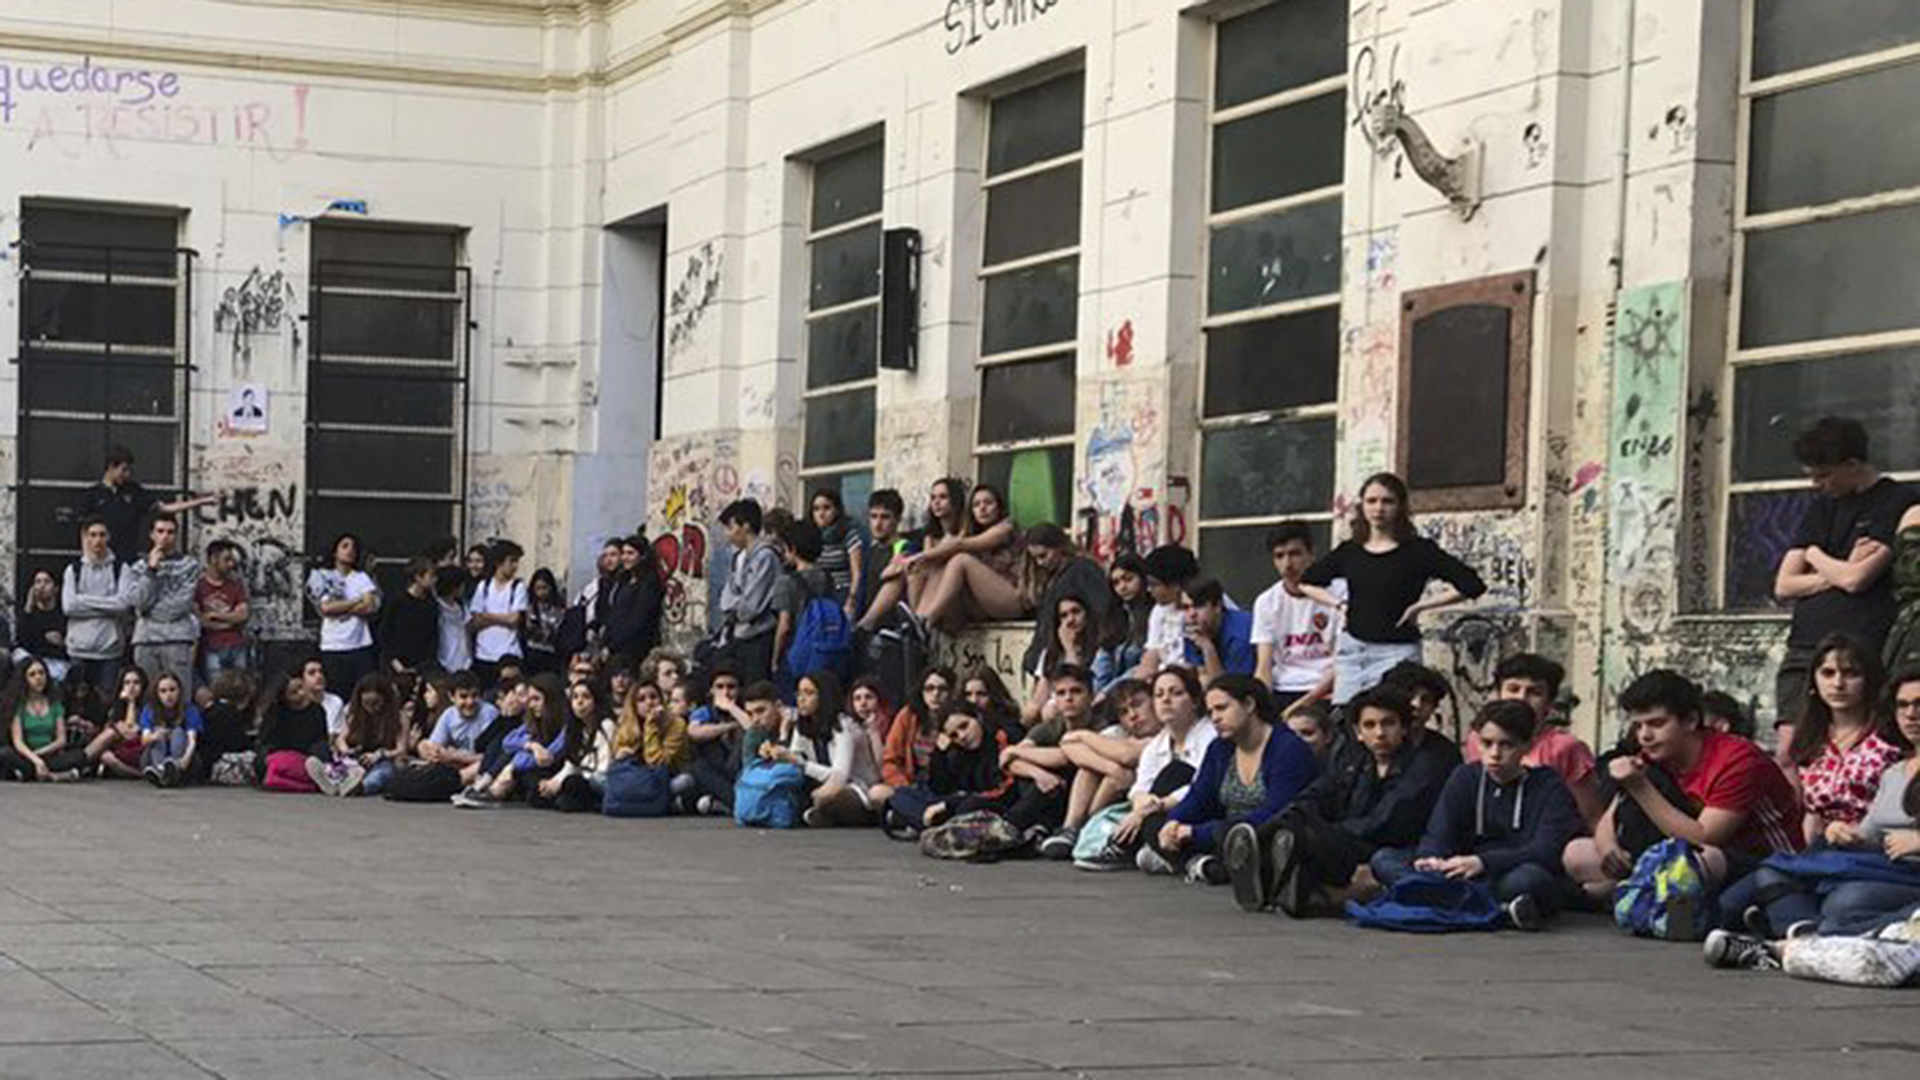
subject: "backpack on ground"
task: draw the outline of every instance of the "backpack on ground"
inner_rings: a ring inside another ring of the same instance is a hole
[[[745,766],[734,784],[734,817],[740,826],[782,829],[794,828],[799,821],[801,796],[804,788],[805,774],[797,765],[756,761]]]
[[[218,786],[251,787],[255,783],[256,771],[255,752],[249,750],[232,752],[221,755],[213,764],[209,776],[209,783]]]
[[[622,757],[608,768],[600,809],[605,816],[620,818],[664,817],[670,813],[672,801],[670,772],[664,767],[645,765],[631,757]]]
[[[402,802],[446,803],[462,789],[459,769],[450,765],[438,764],[399,768],[382,793],[387,800]]]
[[[1346,912],[1361,927],[1419,933],[1440,933],[1495,930],[1505,924],[1501,908],[1490,888],[1482,881],[1450,879],[1437,874],[1413,873],[1397,881],[1381,896],[1365,904],[1348,900]]]
[[[1632,874],[1615,888],[1614,915],[1617,926],[1637,936],[1672,941],[1700,941],[1712,927],[1716,912],[1707,888],[1706,879],[1697,853],[1687,841],[1669,838],[1651,846],[1637,858]]]
[[[278,750],[267,754],[261,786],[263,790],[285,793],[299,793],[314,794],[320,791],[308,773],[306,763],[309,755],[297,750]]]
[[[1073,865],[1080,869],[1096,871],[1131,868],[1134,864],[1130,851],[1114,844],[1112,838],[1114,831],[1132,810],[1131,805],[1123,801],[1103,809],[1091,817],[1079,831],[1072,854]]]
[[[851,679],[853,658],[853,626],[841,605],[830,595],[813,597],[804,606],[784,661],[783,683],[797,683],[798,678],[820,671],[830,672],[844,683]]]
[[[922,854],[935,859],[981,862],[991,862],[1022,848],[1025,842],[1019,831],[1001,816],[990,811],[974,811],[922,831],[919,841]]]

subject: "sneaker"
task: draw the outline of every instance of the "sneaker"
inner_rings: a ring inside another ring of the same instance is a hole
[[[883,812],[882,823],[883,833],[891,839],[898,841],[912,841],[918,838],[919,830],[910,824],[900,815],[889,807]]]
[[[358,792],[366,776],[366,769],[357,762],[350,761],[345,763],[337,780],[335,794],[342,797],[352,796]]]
[[[1273,903],[1286,915],[1297,919],[1309,914],[1311,890],[1308,886],[1308,875],[1303,872],[1297,855],[1297,838],[1291,829],[1278,829],[1268,847],[1269,863],[1273,877]]]
[[[1109,845],[1093,858],[1077,858],[1073,860],[1074,867],[1081,870],[1096,872],[1112,872],[1136,868],[1136,860],[1122,849]]]
[[[1175,867],[1150,845],[1142,845],[1135,858],[1135,863],[1138,869],[1147,874],[1173,875],[1177,872]]]
[[[182,779],[182,770],[178,760],[168,759],[160,765],[160,784],[164,787],[171,787],[178,786]]]
[[[451,801],[452,805],[458,808],[473,809],[491,801],[490,796],[481,789],[475,787],[466,789],[452,797]]]
[[[1268,902],[1266,873],[1256,829],[1244,821],[1229,828],[1222,842],[1223,857],[1236,902],[1244,911],[1257,912],[1265,908]]]
[[[1793,923],[1785,931],[1784,938],[1788,940],[1817,936],[1819,923],[1815,920],[1801,920]]]
[[[1765,940],[1771,936],[1771,925],[1765,910],[1762,906],[1756,904],[1747,906],[1742,913],[1742,924],[1752,936]]]
[[[150,765],[142,768],[141,775],[151,784],[156,787],[164,787],[160,768],[154,765]]]
[[[1733,968],[1755,970],[1773,970],[1781,966],[1764,939],[1739,934],[1723,929],[1716,929],[1709,932],[1703,943],[1703,958],[1708,965],[1717,968]]]
[[[1530,894],[1522,894],[1503,906],[1509,925],[1514,929],[1531,932],[1539,930],[1543,924],[1537,903]]]
[[[485,810],[498,809],[505,805],[502,800],[495,798],[489,791],[482,791],[471,794],[466,801],[455,805],[468,809]]]
[[[1038,845],[1038,853],[1049,860],[1066,861],[1072,858],[1074,848],[1078,838],[1078,830],[1063,827],[1042,839]]]
[[[308,757],[304,765],[309,777],[323,795],[336,795],[331,763],[316,757]]]
[[[803,824],[807,827],[816,829],[825,827],[825,822],[818,807],[809,807],[803,811],[801,816]]]
[[[1209,854],[1199,856],[1189,861],[1186,870],[1186,878],[1189,883],[1212,885],[1224,885],[1229,883],[1229,876],[1223,861],[1217,857]]]

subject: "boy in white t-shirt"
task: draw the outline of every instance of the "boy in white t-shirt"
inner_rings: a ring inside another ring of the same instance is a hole
[[[1155,604],[1149,615],[1143,658],[1130,677],[1149,681],[1164,663],[1182,664],[1185,651],[1186,631],[1183,603],[1183,586],[1201,572],[1198,560],[1190,550],[1176,545],[1163,545],[1146,555],[1146,587]]]
[[[473,668],[485,689],[491,689],[498,676],[501,661],[510,657],[517,659],[521,657],[520,629],[528,607],[527,588],[516,577],[523,551],[515,542],[503,539],[495,541],[488,552],[493,572],[476,586],[468,606],[468,630],[474,635]]]
[[[1280,581],[1260,595],[1254,604],[1252,640],[1257,649],[1256,676],[1271,688],[1283,709],[1329,697],[1334,684],[1334,649],[1341,627],[1341,612],[1301,596],[1297,591],[1301,577],[1314,560],[1313,534],[1306,524],[1292,520],[1276,526],[1267,536],[1267,546]],[[1344,599],[1345,581],[1335,581],[1331,591]]]

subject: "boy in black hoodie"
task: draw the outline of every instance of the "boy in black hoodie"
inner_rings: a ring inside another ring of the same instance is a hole
[[[1375,888],[1366,862],[1380,849],[1416,845],[1450,775],[1447,762],[1410,739],[1416,715],[1410,698],[1383,685],[1356,696],[1348,705],[1355,741],[1344,743],[1316,781],[1286,810],[1257,830],[1243,823],[1229,830],[1222,845],[1237,901],[1249,912],[1275,906],[1291,917],[1337,912],[1347,898]]]
[[[1582,819],[1570,792],[1553,769],[1524,765],[1539,720],[1532,706],[1520,701],[1495,701],[1485,706],[1470,725],[1481,752],[1481,760],[1460,765],[1447,780],[1418,849],[1384,848],[1374,854],[1370,865],[1378,881],[1389,886],[1414,871],[1488,882],[1514,928],[1532,931],[1559,908],[1564,892],[1560,852],[1580,832]]]
[[[913,828],[926,828],[974,810],[1002,810],[1007,804],[1013,779],[1000,769],[1000,756],[1007,743],[1003,732],[996,730],[990,735],[983,720],[969,704],[959,703],[951,708],[942,724],[925,782],[895,791],[888,804],[889,811]]]

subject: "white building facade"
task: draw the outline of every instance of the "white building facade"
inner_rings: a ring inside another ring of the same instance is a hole
[[[724,554],[713,516],[732,497],[796,506],[806,490],[835,485],[856,508],[875,487],[898,487],[914,507],[933,478],[953,474],[1002,486],[1022,520],[1057,519],[1100,555],[1177,540],[1247,595],[1268,575],[1262,537],[1275,522],[1302,517],[1334,536],[1362,478],[1384,468],[1410,476],[1423,528],[1481,569],[1490,595],[1430,623],[1430,658],[1476,699],[1500,653],[1529,645],[1567,661],[1590,733],[1612,731],[1603,700],[1640,669],[1670,662],[1767,710],[1784,627],[1766,592],[1806,495],[1788,447],[1797,428],[1828,412],[1862,418],[1887,469],[1920,468],[1920,312],[1904,286],[1920,160],[1897,109],[1920,72],[1920,16],[1882,0],[1423,0],[579,0],[22,2],[0,5],[0,216],[14,288],[0,311],[0,336],[22,347],[0,387],[0,444],[19,494],[5,537],[17,567],[60,558],[60,507],[115,441],[135,447],[143,479],[238,493],[201,514],[196,541],[232,534],[256,551],[255,589],[283,589],[271,568],[348,527],[391,555],[430,532],[518,538],[538,563],[583,574],[599,540],[644,525],[671,566],[669,619],[683,636],[702,627]],[[882,367],[883,236],[918,235],[914,366]],[[297,598],[273,617],[296,635]],[[168,258],[94,253],[160,247]]]

